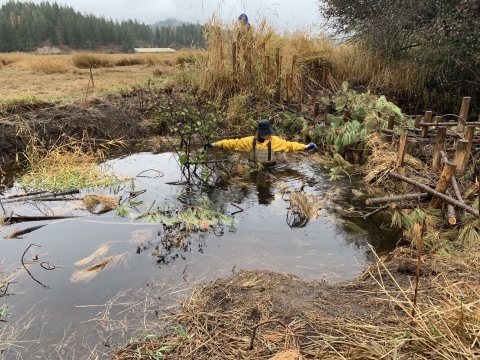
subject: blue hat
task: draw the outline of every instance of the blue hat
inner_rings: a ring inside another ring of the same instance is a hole
[[[247,15],[242,13],[243,14],[239,15],[238,20],[243,20],[244,22],[248,22],[248,17]]]
[[[258,121],[258,135],[266,135],[273,134],[275,130],[274,129],[269,120],[265,119],[261,119],[263,120]]]

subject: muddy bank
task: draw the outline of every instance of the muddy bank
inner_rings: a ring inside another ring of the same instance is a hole
[[[127,141],[147,139],[152,135],[149,113],[146,109],[144,95],[131,94],[127,96],[111,95],[102,98],[89,100],[87,105],[83,102],[67,103],[42,103],[34,106],[17,108],[7,113],[0,114],[0,166],[11,164],[15,159],[17,154],[23,152],[33,136],[43,143],[47,148],[56,143],[64,137],[80,138],[84,136],[93,139],[100,139],[100,143],[105,140],[120,139]]]
[[[447,358],[470,359],[480,355],[476,323],[479,319],[478,268],[478,256],[473,252],[457,258],[425,257],[421,267],[417,305],[412,316],[417,261],[415,251],[399,248],[389,257],[366,269],[361,275],[351,282],[335,285],[324,283],[308,283],[292,275],[263,271],[243,271],[194,289],[178,313],[168,318],[173,327],[183,331],[170,331],[156,339],[148,338],[131,343],[118,351],[115,359],[144,359],[155,359],[151,354],[161,354],[171,359],[335,359],[339,358],[358,359],[401,358],[442,359]]]

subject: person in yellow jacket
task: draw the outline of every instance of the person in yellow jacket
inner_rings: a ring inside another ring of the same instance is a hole
[[[296,152],[306,150],[318,150],[317,144],[311,143],[306,145],[296,142],[287,141],[274,135],[274,129],[269,120],[263,119],[258,122],[258,130],[256,135],[238,139],[228,139],[205,145],[204,149],[216,147],[227,150],[244,151],[250,153],[250,160],[266,165],[275,164],[274,155],[275,152]]]

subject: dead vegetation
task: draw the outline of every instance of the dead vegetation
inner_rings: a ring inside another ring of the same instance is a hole
[[[168,320],[174,328],[182,327],[183,332],[172,331],[132,342],[117,352],[113,359],[156,359],[160,354],[170,359],[340,359],[472,359],[480,355],[478,323],[480,319],[480,294],[478,290],[478,253],[470,252],[461,258],[450,258],[431,256],[424,258],[420,275],[420,290],[414,316],[413,312],[414,275],[416,270],[416,252],[405,249],[397,249],[389,262],[379,261],[365,270],[362,275],[350,283],[332,286],[324,283],[306,283],[292,275],[280,274],[264,271],[246,271],[194,288],[189,298],[182,303],[182,310],[161,320]]]

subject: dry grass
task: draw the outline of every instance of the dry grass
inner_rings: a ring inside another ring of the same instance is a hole
[[[398,249],[389,264],[377,258],[377,263],[367,269],[353,282],[337,286],[318,283],[306,283],[293,276],[262,271],[245,271],[194,289],[179,313],[162,319],[169,319],[172,325],[184,330],[132,342],[118,351],[114,359],[154,359],[159,353],[171,359],[279,359],[283,358],[322,359],[474,359],[480,355],[479,335],[480,301],[478,270],[479,259],[477,253],[466,253],[462,259],[433,257],[423,260],[419,294],[415,314],[412,316],[414,285],[410,272],[415,273],[416,253],[407,249]],[[257,324],[263,324],[257,329],[251,350],[252,331]]]
[[[106,254],[109,249],[113,243],[112,242],[109,242],[102,244],[96,251],[87,257],[76,262],[74,264],[81,267],[86,265],[98,258],[99,258]]]
[[[25,190],[41,189],[53,192],[75,189],[80,189],[112,186],[122,181],[113,174],[107,171],[106,167],[98,165],[104,158],[104,152],[101,147],[99,148],[95,146],[95,141],[85,138],[79,140],[67,138],[60,138],[58,143],[46,150],[43,144],[37,139],[32,137],[30,143],[24,153],[27,172],[18,180],[18,186]],[[107,149],[111,146],[123,146],[122,140],[113,140],[103,145],[103,149]],[[29,129],[25,129],[21,131],[29,131]]]
[[[108,196],[93,194],[88,194],[83,197],[83,201],[88,211],[92,213],[97,214],[116,209],[119,204],[120,198],[119,196]]]
[[[388,177],[389,173],[397,168],[397,154],[396,149],[393,148],[391,144],[385,142],[379,134],[374,134],[369,137],[366,143],[366,148],[369,153],[368,159],[363,168],[363,172],[365,175],[364,181],[375,185],[384,184]],[[420,160],[406,153],[404,161],[404,168],[412,168],[418,170],[425,170],[425,165]]]
[[[70,281],[75,282],[84,282],[84,283],[88,282],[98,275],[99,272],[103,270],[109,269],[113,267],[117,264],[122,260],[125,260],[126,253],[110,256],[109,256],[90,266],[84,269],[75,272],[70,276]],[[86,259],[80,260],[82,261]]]
[[[54,99],[79,99],[84,97],[90,75],[89,70],[89,60],[95,65],[93,71],[95,86],[89,93],[92,97],[120,91],[127,91],[134,86],[142,85],[146,80],[154,76],[167,76],[176,69],[176,65],[184,58],[192,57],[188,51],[180,51],[175,53],[153,54],[117,54],[75,53],[68,55],[40,55],[21,53],[0,54],[0,67],[2,74],[2,85],[0,89],[0,110],[7,109],[17,106],[31,105],[40,101],[50,101]],[[79,63],[80,68],[75,66],[74,59]]]

